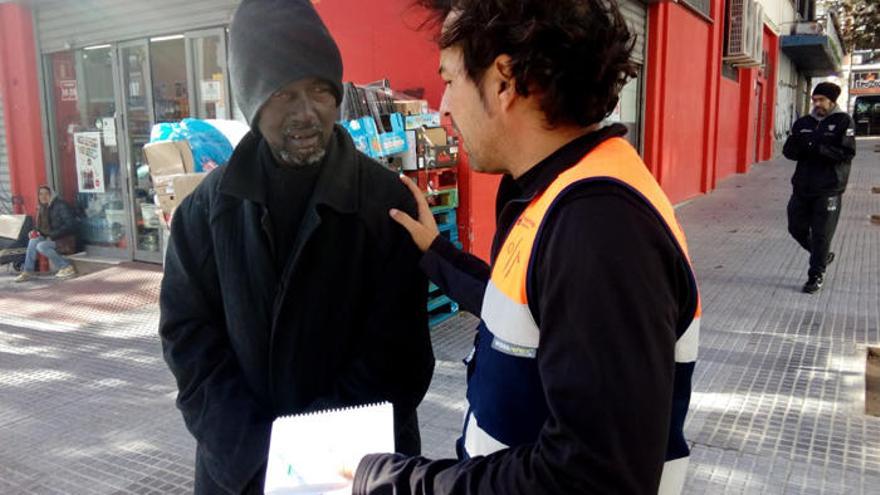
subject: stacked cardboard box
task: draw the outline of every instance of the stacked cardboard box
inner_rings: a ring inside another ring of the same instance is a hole
[[[407,138],[410,144],[409,148],[401,157],[401,164],[404,171],[411,171],[447,167],[456,167],[459,161],[459,147],[454,138],[450,141],[445,128],[439,127],[424,127],[412,130],[407,130]]]
[[[194,191],[207,174],[203,173],[193,173],[194,165],[192,152],[189,145],[186,141],[171,141],[147,144],[143,149],[149,166],[154,188],[156,195],[156,203],[160,208],[167,219],[184,198]]]

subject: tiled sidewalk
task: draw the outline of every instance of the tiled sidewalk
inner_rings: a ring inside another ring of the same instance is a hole
[[[686,493],[880,493],[880,419],[863,415],[865,345],[880,345],[880,228],[869,223],[868,214],[880,212],[880,194],[870,194],[871,185],[880,185],[880,154],[872,152],[879,140],[861,141],[834,246],[838,255],[821,294],[810,296],[798,292],[806,277],[807,255],[786,235],[785,210],[793,164],[782,160],[759,165],[749,174],[728,179],[714,192],[679,208],[701,284],[704,308],[703,329],[691,411],[686,428],[694,449]],[[0,272],[0,494],[45,494],[185,493],[191,491],[193,443],[172,403],[177,389],[163,362],[156,332],[158,271],[128,264],[61,283],[47,283],[22,293],[10,288],[9,274]],[[420,410],[425,455],[451,457],[464,405],[464,370],[460,360],[468,351],[476,319],[462,314],[433,331],[437,366],[433,384]]]
[[[783,159],[756,166],[750,174],[725,181],[714,193],[680,208],[679,215],[686,230],[702,288],[704,314],[699,358],[687,434],[694,446],[687,493],[880,493],[880,419],[864,416],[865,345],[880,345],[880,226],[870,224],[869,215],[880,212],[880,195],[871,193],[871,186],[880,185],[880,155],[873,150],[880,140],[861,140],[833,247],[838,259],[829,267],[825,288],[815,296],[798,292],[805,280],[809,256],[786,234],[786,210],[794,164]]]
[[[66,282],[47,281],[11,286],[12,273],[0,273],[0,470],[0,494],[170,494],[191,492],[195,445],[174,405],[176,386],[162,358],[157,331],[158,320],[157,297],[161,273],[153,266],[132,264],[111,268]],[[469,351],[473,319],[464,315],[451,319],[433,331],[438,362],[432,387],[419,411],[426,454],[435,457],[452,455],[464,406],[463,387],[464,371],[459,359]]]

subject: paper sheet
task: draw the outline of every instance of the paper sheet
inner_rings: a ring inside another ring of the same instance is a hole
[[[347,491],[348,481],[341,476],[340,471],[344,466],[355,470],[360,459],[370,453],[394,452],[393,407],[389,402],[375,405],[333,410],[311,414],[277,418],[273,424],[264,491],[268,495],[285,495],[290,494],[329,495],[341,489],[341,493]]]

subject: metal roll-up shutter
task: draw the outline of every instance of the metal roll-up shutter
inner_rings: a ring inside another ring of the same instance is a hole
[[[36,12],[38,35],[42,52],[49,53],[76,47],[168,34],[176,34],[195,29],[227,25],[240,0],[87,0],[49,0],[39,3]]]
[[[620,9],[630,28],[637,38],[632,57],[638,64],[644,64],[645,58],[645,49],[647,38],[647,7],[641,0],[618,0]]]
[[[6,143],[6,132],[4,122],[4,110],[2,96],[0,96],[0,214],[5,214],[12,213],[12,198],[11,183]]]

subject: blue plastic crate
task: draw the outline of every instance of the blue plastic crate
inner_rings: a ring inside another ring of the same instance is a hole
[[[457,214],[456,209],[452,208],[445,211],[437,212],[433,212],[433,215],[438,226],[438,227],[442,226],[457,225]]]
[[[430,326],[435,326],[447,320],[459,312],[459,305],[456,303],[446,298],[446,302],[428,311]]]

